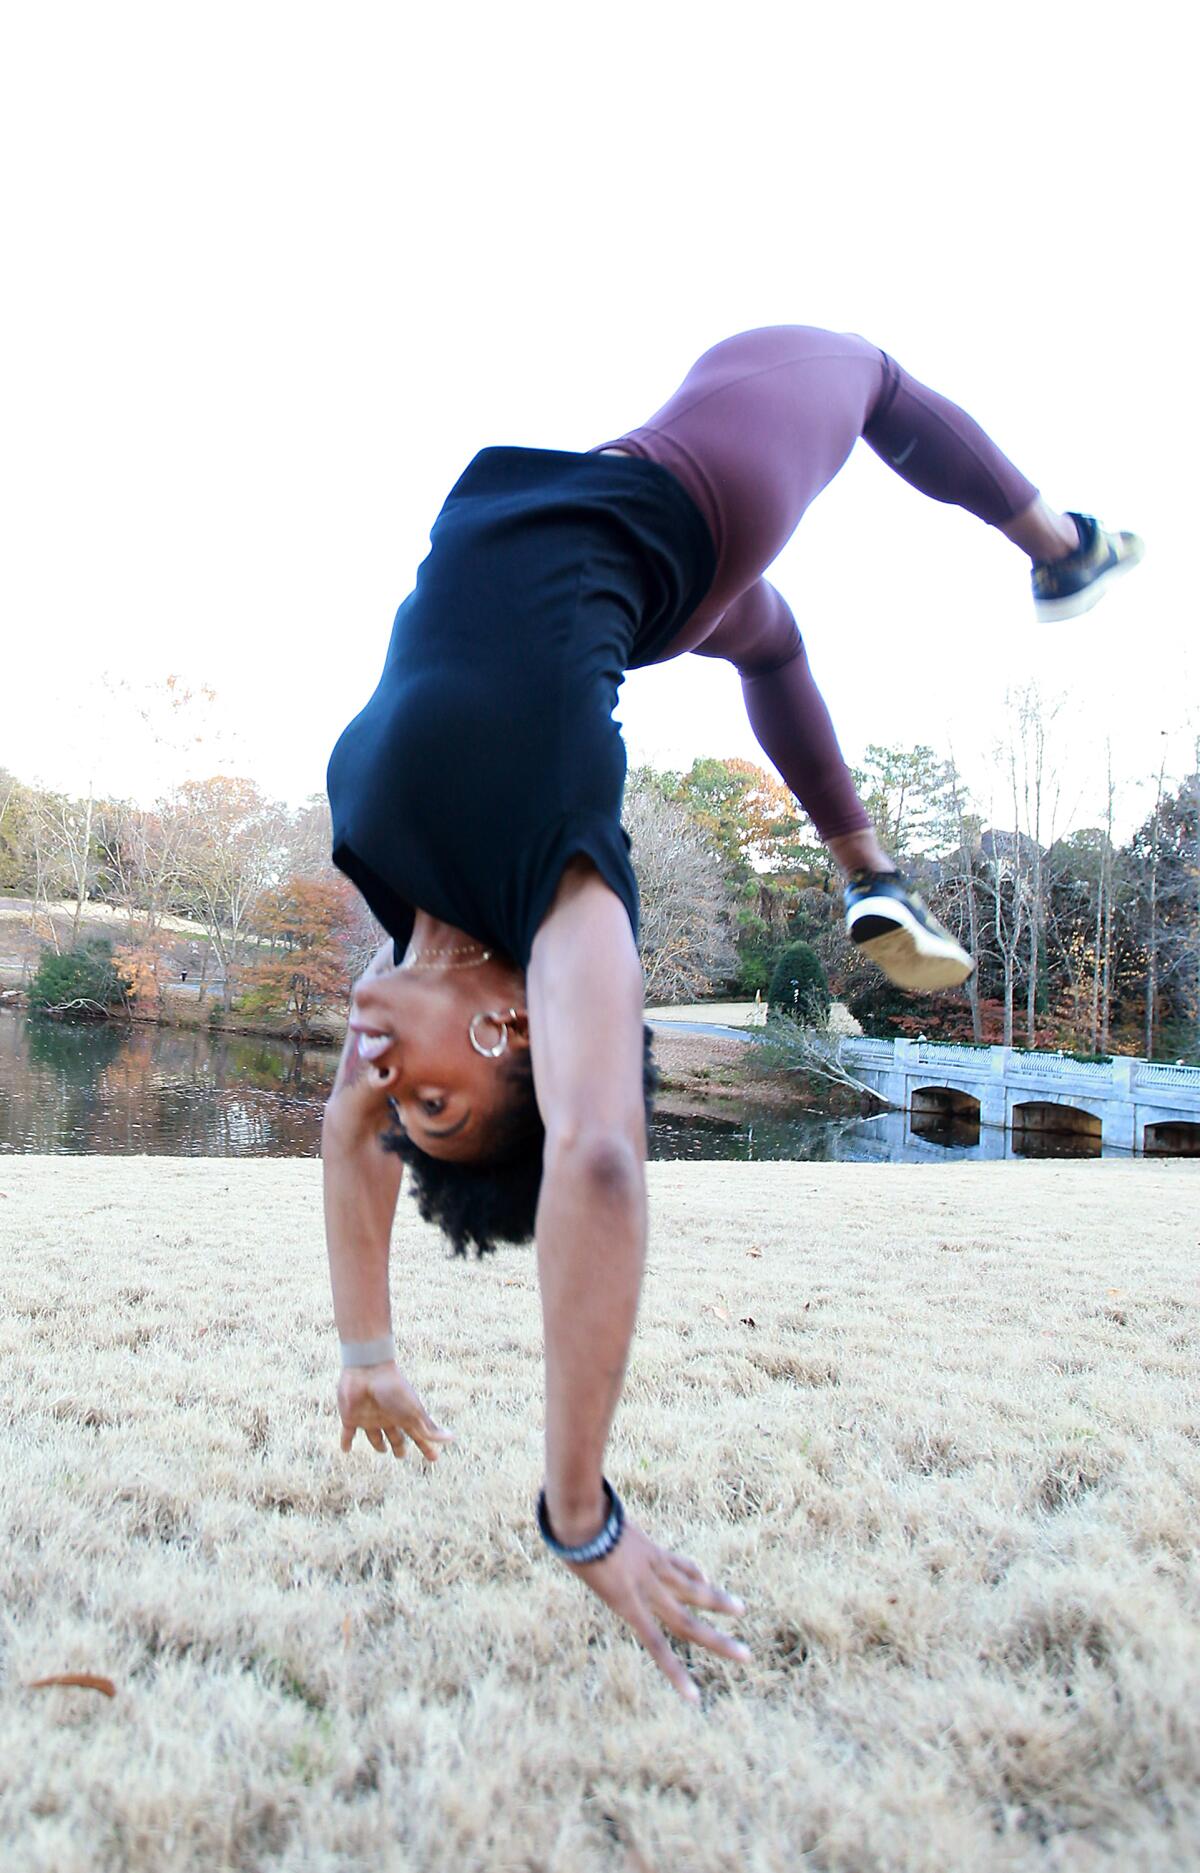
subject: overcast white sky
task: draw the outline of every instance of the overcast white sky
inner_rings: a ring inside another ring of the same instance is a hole
[[[1005,690],[1033,679],[1072,698],[1058,753],[1079,823],[1097,819],[1103,740],[1111,733],[1126,820],[1141,816],[1133,781],[1159,764],[1182,773],[1197,729],[1194,44],[1187,10],[1174,7],[758,4],[455,5],[119,4],[8,8],[0,44],[3,300],[0,766],[56,784],[147,792],[168,776],[121,727],[97,723],[104,675],[146,682],[176,671],[214,686],[225,740],[266,788],[295,801],[321,786],[330,745],[375,684],[395,607],[408,591],[443,495],[476,449],[497,441],[580,450],[641,420],[664,400],[701,349],[739,329],[788,321],[861,331],[974,413],[1050,498],[1144,533],[1146,564],[1084,622],[1049,631],[1032,622],[1026,565],[996,533],[914,494],[863,447],[805,520],[771,575],[792,602],[851,760],[871,741],[953,747],[982,795]],[[683,766],[700,753],[756,755],[733,672],[692,657],[629,679],[621,708],[632,758]]]

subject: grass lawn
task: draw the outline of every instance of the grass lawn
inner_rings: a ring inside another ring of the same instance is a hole
[[[334,1356],[315,1161],[11,1158],[0,1161],[0,1834],[11,1873],[463,1873],[839,1873],[1190,1869],[1200,1866],[1200,1417],[1196,1348],[1200,1172],[1193,1165],[1116,1162],[947,1166],[653,1164],[652,1235],[642,1321],[609,1469],[633,1516],[748,1600],[749,1667],[696,1657],[703,1708],[686,1709],[609,1614],[543,1553],[531,1517],[540,1474],[540,1323],[532,1251],[509,1251],[483,1265],[452,1262],[402,1198],[392,1281],[402,1364],[458,1443],[434,1469],[337,1448]],[[117,1695],[28,1685],[63,1670],[107,1675]]]

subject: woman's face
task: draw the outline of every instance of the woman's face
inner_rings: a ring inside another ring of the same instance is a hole
[[[491,962],[478,969],[421,972],[399,968],[363,976],[355,987],[349,1016],[362,1071],[374,1073],[385,1083],[409,1138],[430,1156],[464,1163],[487,1156],[492,1124],[506,1102],[506,1072],[515,1052],[529,1047],[523,976],[506,963]],[[509,1041],[505,1052],[494,1059],[480,1054],[470,1042],[471,1023],[476,1016],[475,1036],[485,1048],[499,1043],[505,1030]]]

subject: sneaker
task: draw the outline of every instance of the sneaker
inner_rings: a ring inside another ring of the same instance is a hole
[[[1059,621],[1075,617],[1093,608],[1111,583],[1141,560],[1145,549],[1139,536],[1128,531],[1106,532],[1092,516],[1072,513],[1081,540],[1077,549],[1060,560],[1035,563],[1031,574],[1036,617],[1044,621]]]
[[[845,887],[846,927],[850,939],[895,984],[906,989],[924,991],[960,986],[976,968],[970,955],[930,912],[918,894],[909,888],[900,873],[861,872],[853,873]]]

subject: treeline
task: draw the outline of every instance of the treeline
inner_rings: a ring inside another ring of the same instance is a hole
[[[326,1007],[344,1007],[350,984],[380,939],[361,899],[329,864],[329,816],[324,798],[316,797],[296,812],[268,799],[251,780],[225,777],[187,783],[148,808],[127,800],[77,798],[29,786],[0,769],[0,893],[24,901],[23,913],[33,946],[57,965],[44,967],[34,1000],[49,1010],[89,1006],[108,983],[105,999],[135,1005],[140,1013],[168,1011],[171,991],[183,982],[201,1002],[211,997],[225,1015],[284,1017],[298,1034],[306,1034]],[[120,914],[106,938],[88,912],[96,905]]]
[[[783,946],[801,940],[817,951],[831,989],[870,1033],[1047,1047],[1092,1054],[1118,1051],[1200,1062],[1200,771],[1172,783],[1162,768],[1148,779],[1146,817],[1124,844],[1114,838],[1114,789],[1110,781],[1095,822],[1061,828],[1063,790],[1053,761],[1053,715],[1032,692],[1014,709],[1014,737],[998,763],[1005,818],[999,825],[972,800],[954,761],[927,748],[869,748],[856,782],[883,841],[937,914],[978,958],[978,971],[964,989],[921,998],[896,990],[858,955],[844,934],[840,876],[781,782],[747,761],[700,760],[685,774],[637,770],[630,776],[629,813],[642,889],[648,999],[682,1000],[711,993],[766,994]],[[649,833],[654,864],[637,859]]]
[[[1055,763],[1055,713],[1030,691],[1014,707],[1010,740],[998,763],[1000,804],[985,812],[971,797],[953,760],[927,748],[870,748],[855,778],[882,838],[931,905],[979,959],[977,973],[963,990],[923,998],[897,992],[847,943],[842,922],[841,879],[782,782],[745,760],[699,760],[685,773],[633,770],[625,810],[642,897],[642,943],[648,1003],[766,992],[785,946],[802,941],[816,952],[832,992],[868,1031],[1200,1060],[1200,776],[1151,775],[1144,820],[1123,844],[1115,839],[1113,785],[1090,820],[1067,826]],[[30,936],[52,954],[81,948],[89,904],[124,913],[113,959],[125,999],[162,1009],[190,959],[201,994],[214,987],[224,1010],[285,1016],[301,1034],[329,1007],[339,1007],[380,937],[364,906],[329,864],[329,809],[321,796],[294,812],[268,800],[250,780],[221,778],[186,784],[148,809],[126,800],[76,799],[29,786],[0,770],[0,892],[25,901]],[[202,942],[180,934],[181,917],[200,927]]]

